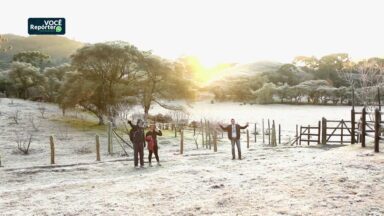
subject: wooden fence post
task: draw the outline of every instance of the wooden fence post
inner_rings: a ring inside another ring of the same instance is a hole
[[[327,136],[327,122],[326,118],[323,117],[322,120],[322,142],[320,142],[324,145],[326,144]]]
[[[184,146],[183,147],[184,143],[184,133],[182,129],[180,132],[180,138],[181,136],[180,143],[180,154],[182,155],[183,154],[183,150]]]
[[[208,138],[209,148],[211,151],[211,130],[210,123],[208,120],[207,124],[208,122]]]
[[[50,146],[51,154],[50,156],[51,164],[55,164],[55,149],[53,136],[50,136]]]
[[[255,122],[254,127],[255,130],[254,131],[254,139],[256,144],[257,140],[257,125]]]
[[[99,135],[96,135],[95,139],[96,137],[96,161],[100,161],[100,148]]]
[[[268,118],[268,137],[269,141],[268,143],[270,146],[271,142],[271,130],[270,125],[270,121]]]
[[[272,141],[271,139],[271,144],[272,146],[276,146],[276,131],[275,122],[276,121],[272,120],[272,132],[271,137]]]
[[[175,124],[174,129],[174,135],[176,139],[177,136],[177,124]]]
[[[321,132],[320,133],[321,129],[321,121],[318,121],[318,144],[320,144],[320,140]]]
[[[249,138],[250,140],[249,134],[249,130],[248,129],[246,130],[247,136],[247,148],[249,148]]]
[[[112,122],[108,122],[108,154],[113,154],[113,147],[112,132]]]
[[[201,127],[202,141],[202,146],[204,149],[204,143],[205,145],[204,140],[204,126],[201,118]]]
[[[298,144],[298,126],[296,123],[296,142],[295,140],[297,146]]]
[[[354,106],[351,110],[351,144],[355,144],[356,143],[355,130],[355,113]]]
[[[343,136],[344,132],[343,134],[344,128],[344,121],[342,118],[341,123],[341,132],[340,137],[341,141],[341,145],[343,145]]]
[[[217,132],[218,131],[214,130],[213,141],[214,148],[214,152],[217,152]]]
[[[361,135],[361,141],[362,147],[366,147],[365,143],[366,127],[366,108],[364,107],[362,111],[362,117],[361,128],[362,126]]]
[[[381,121],[381,114],[379,109],[377,107],[375,110],[375,135],[374,146],[374,150],[375,152],[379,152],[379,145],[381,130],[380,131],[381,127],[380,129]]]
[[[279,142],[277,143],[281,144],[281,126],[279,123],[278,128],[278,133],[279,139],[278,137]]]
[[[302,126],[300,126],[300,129],[299,138],[300,136],[299,140],[300,138],[299,144],[301,147],[301,141],[302,143],[301,139],[302,133]]]
[[[310,143],[310,125],[308,125],[308,130],[307,141],[308,139],[307,144],[308,146]]]
[[[4,167],[2,165],[1,156],[0,154],[0,167]]]
[[[265,144],[265,136],[264,123],[264,119],[262,119],[262,134],[263,140],[263,144]]]

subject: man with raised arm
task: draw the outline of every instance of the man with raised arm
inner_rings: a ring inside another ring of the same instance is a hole
[[[128,122],[132,128],[132,139],[134,150],[134,165],[136,169],[138,166],[139,158],[140,156],[140,167],[144,167],[144,147],[146,146],[145,144],[144,127],[144,123],[140,118],[137,122],[137,124],[135,125],[130,121],[128,121]]]
[[[240,135],[240,129],[244,129],[248,127],[248,122],[245,126],[241,126],[238,124],[236,124],[234,119],[232,117],[231,122],[231,124],[224,127],[223,126],[219,124],[222,130],[226,131],[228,135],[228,139],[231,141],[232,149],[232,160],[236,159],[235,158],[235,144],[236,144],[238,152],[238,159],[241,160],[241,154]]]

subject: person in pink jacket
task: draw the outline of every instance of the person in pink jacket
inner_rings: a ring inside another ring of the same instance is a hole
[[[157,136],[162,136],[162,134],[161,130],[157,129],[155,125],[153,123],[150,127],[149,131],[145,135],[148,146],[149,155],[148,156],[149,166],[152,166],[151,161],[153,152],[155,156],[158,164],[160,167],[161,165],[159,159],[158,153],[158,149]]]

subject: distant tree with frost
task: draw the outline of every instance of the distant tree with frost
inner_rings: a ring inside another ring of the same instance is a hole
[[[24,51],[14,55],[12,61],[15,62],[22,62],[29,63],[35,67],[39,68],[42,71],[44,68],[49,62],[50,56],[39,51]]]
[[[44,83],[44,76],[40,73],[38,68],[33,66],[29,63],[19,62],[14,62],[11,64],[11,68],[8,74],[10,80],[17,92],[17,96],[20,98],[26,99],[30,97],[30,92],[33,87],[35,87],[41,90]]]
[[[274,95],[276,91],[276,87],[275,84],[271,83],[265,83],[262,88],[261,88],[256,91],[255,92],[256,102],[262,104],[266,104],[275,102],[273,100],[273,95]]]

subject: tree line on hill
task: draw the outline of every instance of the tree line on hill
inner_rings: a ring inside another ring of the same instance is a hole
[[[351,104],[352,96],[352,87],[354,88],[356,104],[363,104],[367,102],[369,97],[372,101],[377,95],[375,87],[382,87],[384,83],[383,79],[384,71],[384,59],[378,58],[372,58],[354,63],[346,53],[336,53],[319,58],[299,56],[294,59],[293,63],[285,64],[278,69],[274,71],[263,72],[249,77],[228,77],[211,85],[210,90],[214,95],[217,101],[232,101],[263,104],[276,103],[311,104]]]

